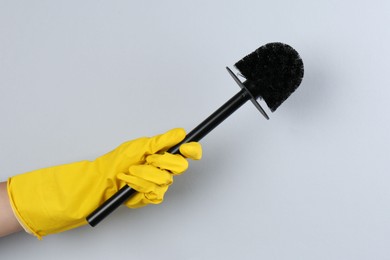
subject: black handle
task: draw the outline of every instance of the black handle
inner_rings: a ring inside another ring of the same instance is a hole
[[[99,207],[88,216],[87,219],[88,223],[93,227],[96,226],[99,222],[105,218],[112,212],[126,201],[137,192],[133,189],[130,186],[126,185],[123,187],[116,193],[107,200]]]
[[[168,152],[173,153],[179,153],[179,148],[181,144],[194,141],[198,141],[208,134],[212,130],[222,122],[247,101],[251,99],[251,95],[246,89],[242,89],[241,91],[234,96],[200,124],[189,133],[186,136],[184,140],[175,146],[169,149]],[[89,215],[87,216],[87,220],[90,225],[94,227],[101,221],[111,213],[118,207],[130,198],[130,197],[137,192],[127,185],[126,185],[116,193]]]

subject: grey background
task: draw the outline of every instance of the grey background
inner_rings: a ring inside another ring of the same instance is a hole
[[[389,127],[390,7],[389,1],[244,1],[0,1],[0,171],[1,179],[38,168],[86,159],[93,159],[127,140],[160,133],[174,127],[193,128],[239,90],[225,69],[263,44],[276,41],[288,43],[300,53],[305,64],[305,78],[299,89],[266,121],[249,102],[203,140],[204,158],[199,162],[192,162],[187,173],[176,179],[163,204],[136,210],[122,208],[95,229],[86,227],[46,237],[41,241],[22,233],[0,239],[0,259],[155,259],[390,259]]]

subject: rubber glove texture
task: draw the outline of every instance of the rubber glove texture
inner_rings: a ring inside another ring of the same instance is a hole
[[[26,231],[33,234],[40,239],[46,235],[71,229],[86,224],[85,217],[126,184],[139,192],[125,203],[129,208],[138,208],[150,204],[157,204],[162,202],[166,191],[173,181],[173,176],[180,174],[187,170],[188,164],[187,158],[198,160],[202,155],[202,150],[200,144],[195,142],[180,145],[180,155],[164,152],[171,147],[181,142],[185,136],[185,129],[175,128],[163,134],[152,137],[145,137],[124,143],[112,151],[92,161],[83,161],[37,170],[12,177],[8,179],[8,194],[10,198],[10,202],[16,216]]]

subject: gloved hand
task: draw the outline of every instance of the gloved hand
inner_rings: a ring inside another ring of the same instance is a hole
[[[184,139],[186,132],[182,129],[178,128],[150,138],[141,138],[124,143],[112,151],[92,161],[84,161],[42,169],[15,176],[8,179],[8,191],[10,202],[15,214],[23,227],[29,232],[41,239],[42,236],[67,230],[86,224],[85,217],[126,184],[139,192],[125,203],[130,208],[142,207],[150,203],[156,204],[161,203],[169,185],[173,183],[173,175],[181,174],[188,168],[188,161],[184,158],[200,159],[202,152],[200,144],[195,142],[181,145],[180,150],[181,155],[171,154],[164,152]]]

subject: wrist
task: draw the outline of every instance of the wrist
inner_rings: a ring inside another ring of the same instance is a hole
[[[23,230],[22,226],[20,224],[18,219],[11,206],[11,205],[7,191],[7,183],[5,182],[1,182],[0,185],[0,212],[1,210],[0,219],[0,237],[14,233]]]

